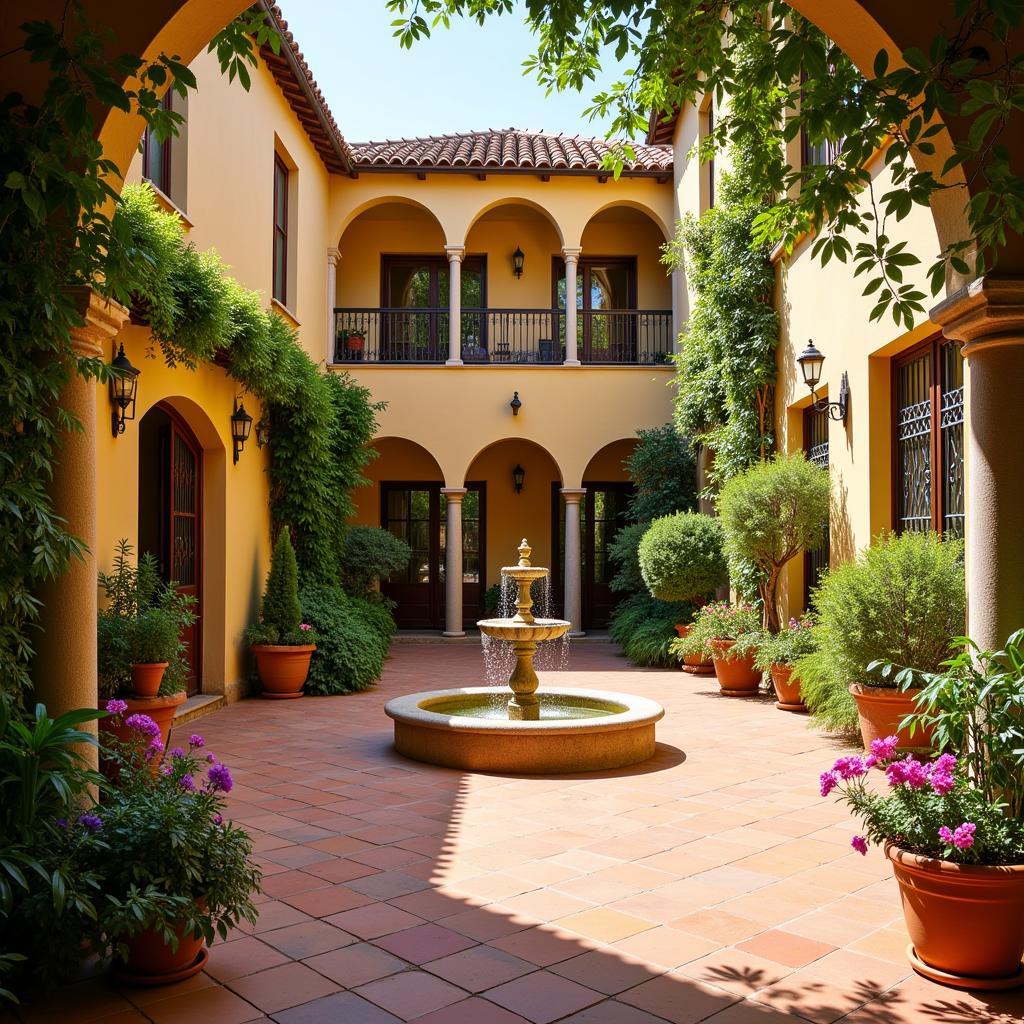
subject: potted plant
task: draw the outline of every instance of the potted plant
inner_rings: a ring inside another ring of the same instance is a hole
[[[298,569],[289,531],[286,526],[280,530],[272,555],[271,564],[262,601],[260,623],[249,626],[246,635],[255,655],[262,688],[262,696],[269,699],[291,699],[301,697],[313,653],[316,649],[316,634],[309,624],[303,622],[298,593]]]
[[[794,661],[814,651],[813,620],[808,614],[799,619],[791,618],[787,627],[775,634],[765,633],[760,642],[756,658],[756,666],[763,671],[769,672],[777,695],[776,708],[794,712],[806,712],[807,708],[801,696],[799,678],[794,669]]]
[[[723,696],[749,696],[759,691],[761,676],[755,665],[756,652],[763,637],[758,611],[749,604],[732,605],[728,602],[722,601],[704,605],[697,614],[688,637],[674,641],[673,648],[677,655],[698,655],[712,659]]]
[[[348,351],[353,354],[353,358],[355,358],[355,353],[362,353],[365,346],[365,333],[361,330],[349,330],[346,335],[346,346]]]
[[[912,744],[910,734],[899,725],[914,709],[914,690],[885,676],[878,666],[886,662],[908,666],[923,672],[938,671],[950,652],[949,637],[963,634],[967,612],[962,541],[940,539],[935,533],[906,533],[900,536],[883,534],[855,560],[829,569],[815,593],[814,652],[796,660],[804,698],[816,723],[838,732],[860,732],[866,749],[877,738],[897,734],[904,749]],[[919,731],[913,742],[928,747],[928,737]]]
[[[167,742],[176,707],[184,701],[188,668],[183,631],[195,622],[194,597],[178,593],[175,582],[163,583],[156,560],[150,553],[142,554],[137,563],[132,559],[133,547],[123,538],[117,543],[112,572],[99,572],[98,581],[104,596],[104,605],[97,618],[98,685],[101,702],[116,698],[127,703],[128,713],[145,713],[159,725],[163,743]],[[101,729],[115,732],[120,728],[115,721],[103,720]]]
[[[682,512],[655,519],[641,537],[637,555],[641,577],[652,596],[665,602],[688,602],[700,608],[727,579],[727,567],[723,550],[723,534],[721,523],[713,517],[693,512]],[[709,674],[713,669],[710,659],[696,652],[681,655],[684,670],[699,674]],[[679,638],[685,638],[691,630],[691,623],[676,623],[675,628]]]
[[[837,790],[864,821],[866,837],[854,837],[853,846],[865,854],[868,841],[881,844],[897,879],[911,943],[907,954],[915,971],[944,984],[971,989],[1000,989],[1024,984],[1024,721],[1021,706],[1021,682],[1024,677],[1024,630],[1012,634],[1001,652],[982,652],[966,638],[956,640],[959,651],[937,674],[900,669],[921,686],[914,723],[931,731],[943,754],[929,763],[902,753],[897,735],[873,740],[870,757],[842,757],[821,778],[822,794]],[[869,767],[883,767],[890,789],[883,795],[865,785]]]
[[[112,743],[107,755],[120,766],[122,784],[103,802],[92,823],[99,838],[92,863],[86,865],[100,877],[104,901],[97,915],[97,946],[113,954],[113,973],[119,981],[139,985],[160,985],[182,980],[200,971],[208,959],[207,945],[244,919],[255,924],[258,913],[252,897],[260,888],[260,871],[252,862],[252,841],[246,832],[225,820],[223,796],[233,787],[229,769],[210,754],[203,756],[204,738],[193,734],[186,749],[175,748],[155,776],[135,770],[139,750],[151,742],[156,725],[143,714],[123,718],[129,730],[129,741]],[[125,713],[115,704],[118,718]]]

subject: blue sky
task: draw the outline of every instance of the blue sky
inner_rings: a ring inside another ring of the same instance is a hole
[[[450,30],[439,27],[430,38],[414,44],[412,51],[400,49],[390,24],[394,17],[382,0],[280,0],[282,10],[345,137],[354,142],[492,128],[513,127],[603,137],[608,125],[587,120],[582,114],[597,86],[583,93],[546,94],[533,77],[523,77],[521,63],[533,49],[533,37],[519,14],[490,20],[482,29],[473,22],[454,21]],[[614,80],[615,61],[608,57],[603,85]]]

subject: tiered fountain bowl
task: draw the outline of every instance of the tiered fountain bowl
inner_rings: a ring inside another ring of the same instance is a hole
[[[660,705],[643,697],[595,690],[545,689],[538,692],[539,681],[532,662],[539,643],[559,639],[570,629],[570,621],[533,617],[530,590],[533,580],[547,576],[548,569],[530,564],[531,549],[524,538],[518,563],[500,570],[518,585],[517,613],[510,618],[483,619],[477,623],[482,635],[511,643],[517,660],[506,687],[471,687],[417,693],[390,700],[384,710],[394,721],[395,747],[399,753],[419,761],[468,770],[527,774],[572,773],[623,767],[649,759],[655,752],[655,723],[665,714]]]

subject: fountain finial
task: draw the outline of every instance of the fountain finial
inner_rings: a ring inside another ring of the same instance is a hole
[[[530,557],[532,550],[528,543],[526,538],[523,538],[518,548],[520,556],[518,563],[518,567],[531,567]]]

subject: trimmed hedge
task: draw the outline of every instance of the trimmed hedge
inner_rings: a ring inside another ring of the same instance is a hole
[[[642,578],[652,596],[664,601],[690,601],[711,596],[727,580],[727,567],[723,552],[724,535],[721,523],[715,518],[695,512],[683,512],[655,520],[641,538],[638,553],[638,561]]]

